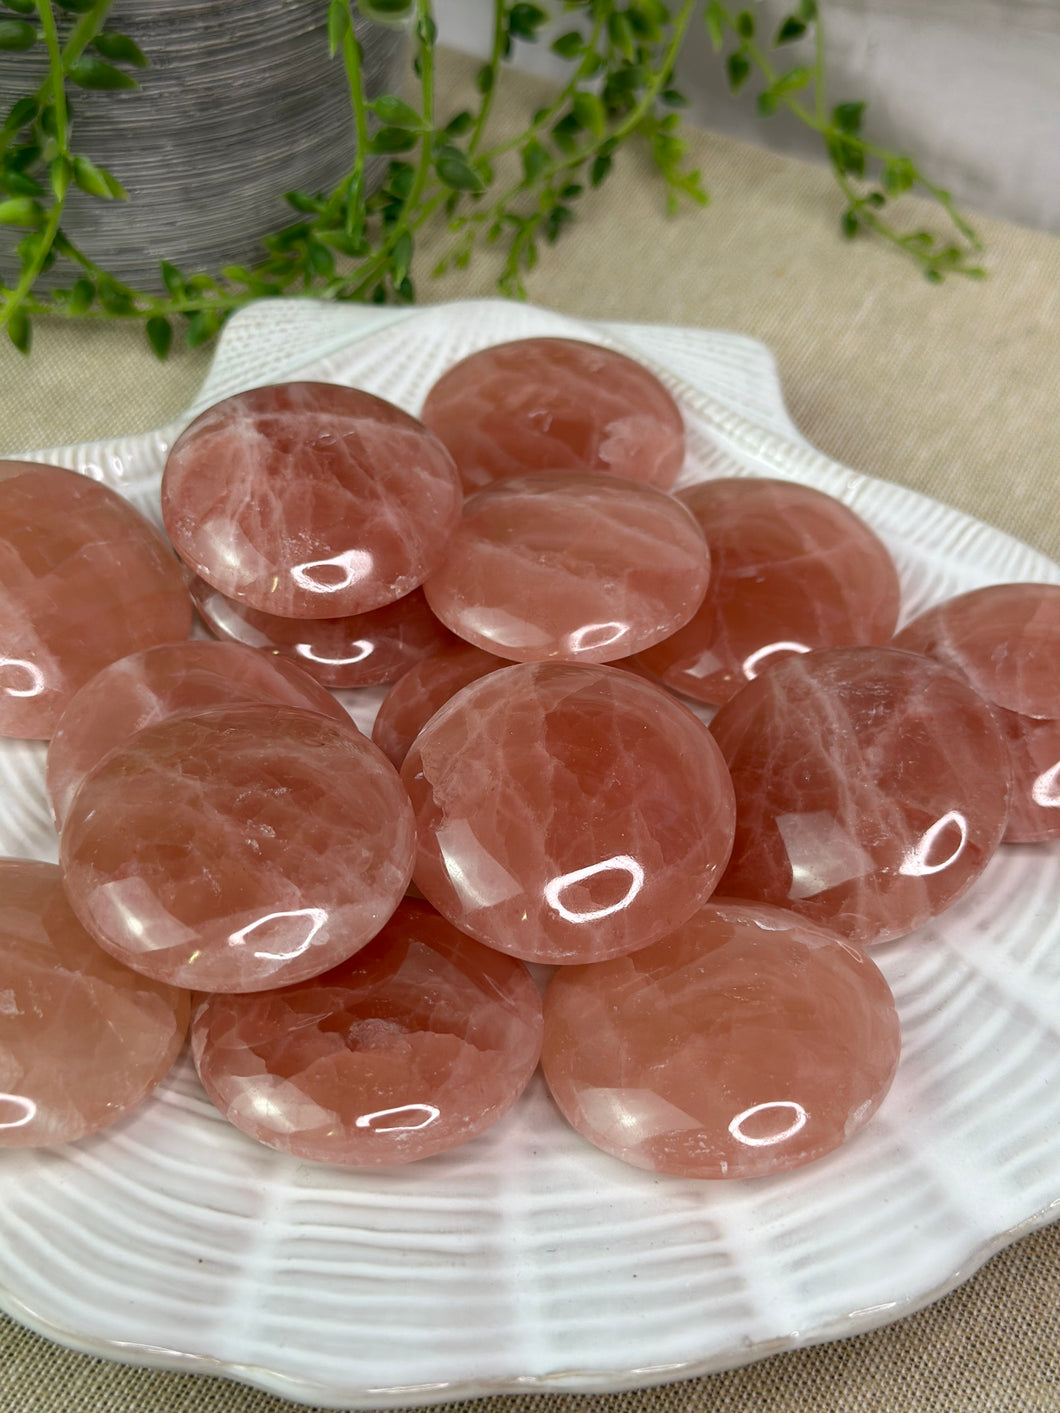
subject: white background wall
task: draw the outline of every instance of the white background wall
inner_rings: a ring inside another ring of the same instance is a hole
[[[968,210],[999,215],[1060,234],[1060,0],[820,0],[827,27],[830,100],[867,99],[867,130],[875,140],[911,154],[932,179],[947,187]],[[815,137],[794,120],[757,118],[752,93],[728,94],[722,68],[700,23],[690,34],[678,69],[681,85],[692,101],[689,117],[703,126],[810,158],[820,156]],[[437,0],[442,41],[477,54],[489,51],[490,0]],[[521,67],[558,75],[563,68],[543,47],[520,45],[516,60]],[[765,33],[793,6],[778,0],[762,0],[755,8]],[[786,46],[791,64],[800,60],[800,46]]]

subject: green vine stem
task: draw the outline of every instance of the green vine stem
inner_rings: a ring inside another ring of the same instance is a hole
[[[526,272],[576,218],[577,205],[610,176],[616,154],[633,139],[647,143],[671,206],[708,200],[699,173],[690,169],[676,110],[685,102],[672,77],[682,43],[697,14],[704,20],[731,90],[757,83],[757,109],[764,119],[783,108],[820,137],[844,202],[842,234],[871,233],[914,260],[933,282],[953,273],[978,278],[980,241],[948,192],[925,176],[911,158],[878,145],[863,134],[864,103],[828,104],[825,65],[825,29],[815,0],[797,0],[770,40],[763,40],[753,11],[701,0],[494,0],[490,54],[478,73],[478,100],[467,110],[439,117],[435,112],[436,30],[431,0],[359,0],[363,18],[410,27],[419,92],[415,103],[393,93],[369,98],[349,0],[327,0],[328,48],[344,76],[350,103],[351,158],[348,171],[329,193],[288,192],[295,219],[265,240],[258,263],[187,274],[165,259],[159,264],[164,293],[139,290],[115,277],[80,248],[63,223],[70,184],[103,201],[127,196],[115,177],[72,149],[70,113],[78,89],[136,88],[135,71],[149,64],[133,38],[106,28],[112,0],[0,0],[0,51],[47,51],[48,74],[12,106],[0,124],[0,224],[26,230],[16,247],[17,277],[8,285],[0,275],[0,325],[19,349],[28,352],[36,316],[142,322],[155,353],[166,356],[178,327],[192,347],[213,337],[231,312],[254,298],[306,293],[331,300],[413,300],[417,238],[428,223],[445,219],[450,244],[433,273],[468,263],[481,242],[502,247],[501,292],[522,297]],[[549,40],[552,51],[569,66],[549,103],[526,119],[516,134],[488,143],[488,133],[508,61],[517,45],[544,42],[565,18],[573,27]],[[950,238],[898,226],[890,215],[890,202],[912,188],[931,197],[952,229]],[[784,68],[777,58],[787,44],[812,38],[812,60]],[[45,292],[39,278],[53,267],[70,270],[71,284]],[[367,181],[372,157],[386,167],[374,190]]]

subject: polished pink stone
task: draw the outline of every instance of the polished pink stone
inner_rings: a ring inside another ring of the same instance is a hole
[[[435,614],[455,633],[480,648],[517,661],[564,660],[602,663],[625,657],[664,638],[688,621],[703,599],[710,572],[709,552],[693,516],[675,498],[646,486],[609,477],[544,473],[495,484],[469,498],[444,564],[425,584],[426,597]]]
[[[390,604],[357,615],[316,620],[283,618],[261,612],[224,596],[196,575],[190,584],[193,600],[207,626],[220,638],[245,644],[291,662],[329,688],[353,688],[392,682],[426,656],[453,641],[453,637],[430,610],[419,588]]]
[[[830,496],[795,482],[748,477],[706,481],[680,492],[678,498],[692,511],[704,533],[711,555],[711,580],[705,599],[691,620],[665,641],[640,654],[639,661],[669,687],[709,704],[721,704],[771,663],[783,657],[823,647],[886,643],[895,629],[899,608],[899,581],[886,546],[856,515]]]
[[[72,694],[109,662],[153,644],[187,638],[192,626],[192,610],[177,561],[157,531],[118,492],[73,471],[26,462],[0,460],[0,735],[48,739]]]
[[[189,994],[141,976],[118,963],[99,948],[77,920],[64,895],[59,868],[44,862],[0,859],[0,1148],[51,1145],[75,1141],[116,1121],[146,1098],[163,1078],[181,1050],[189,1018]]]
[[[414,879],[425,897],[456,926],[496,948],[526,960],[565,963],[593,961],[645,946],[689,918],[712,892],[730,852],[734,811],[731,783],[710,733],[690,711],[649,683],[617,669],[576,664],[528,664],[497,671],[463,689],[429,721],[410,750],[401,770],[417,817],[419,844]]]
[[[237,644],[189,641],[147,649],[109,665],[76,693],[60,719],[47,754],[47,787],[57,825],[61,824],[80,781],[103,757],[139,730],[175,715],[194,713],[213,706],[268,702],[320,712],[356,730],[343,708],[328,691],[292,665]]]
[[[355,389],[324,383],[291,383],[248,390],[218,403],[196,418],[173,445],[163,475],[162,504],[166,527],[177,551],[190,568],[225,595],[272,615],[316,619],[360,614],[411,592],[438,566],[460,514],[461,486],[454,464],[441,443],[412,417],[386,401]]]
[[[961,672],[992,707],[1010,748],[1013,774],[1013,799],[1006,839],[1011,842],[1031,842],[1060,837],[1060,585],[1018,583],[992,586],[967,593],[928,609],[895,637],[895,646],[926,654]]]
[[[150,976],[201,991],[257,991],[303,980],[347,959],[379,931],[400,900],[410,877],[415,845],[412,813],[395,770],[366,737],[319,714],[281,706],[222,707],[149,726],[103,760],[83,781],[71,804],[61,841],[65,886],[82,923],[112,955]]]
[[[723,895],[776,904],[832,927],[854,941],[869,943],[906,934],[955,902],[981,874],[1003,835],[1008,812],[1009,770],[1005,746],[988,707],[958,675],[925,658],[890,648],[856,647],[824,650],[779,661],[722,707],[710,726],[729,767],[736,794],[737,818],[732,859],[718,889]]]
[[[420,416],[452,452],[467,490],[477,489],[495,480],[548,470],[579,470],[608,473],[667,489],[675,482],[685,456],[685,435],[679,407],[661,382],[642,365],[615,351],[586,342],[554,338],[532,338],[494,346],[475,353],[448,370],[430,390]]]
[[[373,725],[372,739],[396,767],[400,768],[414,740],[433,715],[459,690],[489,673],[511,665],[508,661],[455,639],[453,645],[439,650],[410,669],[393,685],[381,704]]]
[[[592,1144],[635,1166],[681,1177],[743,1179],[789,1170],[824,1156],[858,1132],[880,1105],[895,1073],[900,1051],[899,1022],[888,983],[867,954],[828,931],[779,908],[711,902],[675,932],[629,957],[557,971],[546,992],[543,1070],[563,1116]]]
[[[211,1099],[233,1124],[263,1143],[305,1160],[359,1167],[406,1163],[448,1150],[481,1134],[508,1111],[532,1076],[540,1053],[542,1023],[540,994],[523,965],[464,936],[424,903],[404,901],[377,938],[348,962],[314,980],[260,996],[215,996],[202,1002],[193,1021],[192,1046],[200,1077]]]

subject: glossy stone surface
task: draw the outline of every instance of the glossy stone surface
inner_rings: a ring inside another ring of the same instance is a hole
[[[193,1021],[192,1046],[200,1077],[211,1099],[233,1124],[260,1141],[305,1160],[359,1167],[406,1163],[450,1149],[483,1133],[511,1107],[532,1076],[540,1053],[542,1023],[540,995],[523,964],[484,947],[457,931],[425,903],[404,901],[378,937],[348,962],[303,985],[256,996],[217,996],[204,1000]]]
[[[424,590],[432,610],[455,633],[480,648],[517,661],[564,660],[602,663],[622,658],[661,640],[689,620],[701,602],[709,580],[710,562],[704,539],[692,515],[672,497],[648,487],[607,477],[546,473],[499,482],[469,498],[444,564],[427,582]]]
[[[824,929],[780,909],[711,902],[675,932],[629,957],[557,971],[546,992],[543,1070],[563,1116],[592,1144],[635,1166],[680,1177],[743,1179],[787,1171],[831,1152],[861,1129],[878,1107],[890,1086],[900,1052],[899,1021],[886,979],[865,953]]]
[[[147,649],[107,666],[77,692],[60,719],[47,754],[47,790],[59,828],[80,781],[103,757],[139,730],[167,718],[231,704],[267,702],[316,711],[357,730],[339,703],[318,683],[288,663],[236,644],[190,641]]]
[[[577,963],[620,955],[652,942],[690,917],[712,892],[729,855],[735,810],[731,785],[710,733],[686,708],[643,680],[616,669],[572,664],[529,664],[494,672],[463,689],[429,721],[407,755],[401,771],[416,813],[419,837],[415,882],[426,898],[456,926],[498,949],[532,962]]]
[[[150,976],[201,991],[257,991],[303,980],[347,959],[379,931],[402,897],[411,873],[415,841],[411,811],[394,768],[365,737],[319,714],[278,706],[214,708],[195,716],[171,718],[141,731],[86,776],[72,802],[60,844],[65,883],[72,905],[87,928],[112,955]]]
[[[704,534],[711,552],[711,580],[705,599],[690,622],[662,643],[643,652],[638,659],[668,687],[710,704],[721,704],[773,662],[796,653],[833,646],[886,643],[894,631],[899,611],[899,581],[888,550],[868,526],[838,501],[810,487],[775,479],[743,477],[705,481],[681,491],[677,497],[692,511]]]
[[[1013,799],[1006,839],[1011,842],[1035,842],[1060,836],[1060,586],[1016,583],[991,586],[956,597],[927,610],[895,636],[895,646],[926,654],[961,672],[991,706],[1010,748],[1013,776]]]
[[[118,492],[73,471],[28,462],[0,461],[0,736],[48,739],[72,694],[109,662],[154,644],[185,639],[192,628],[192,610],[177,561],[157,531]]]
[[[325,383],[290,383],[249,390],[220,402],[196,418],[174,443],[162,479],[162,506],[167,530],[178,553],[190,568],[225,595],[275,616],[317,619],[363,613],[408,594],[438,565],[459,515],[462,492],[454,464],[445,449],[419,422],[388,402],[358,390]]]
[[[429,720],[457,691],[491,672],[511,665],[509,661],[454,639],[453,645],[432,654],[410,669],[393,685],[381,704],[372,728],[372,739],[399,770],[412,743]]]
[[[222,639],[241,643],[294,664],[328,688],[353,688],[392,682],[429,654],[452,642],[454,637],[431,612],[421,589],[364,614],[316,620],[283,618],[261,612],[224,596],[196,575],[190,585],[193,600],[208,628]]]
[[[736,794],[737,816],[732,859],[717,891],[725,896],[772,903],[834,928],[850,939],[865,944],[904,935],[954,903],[978,878],[1001,839],[1008,815],[1009,771],[1006,749],[988,707],[959,676],[926,658],[889,648],[859,647],[826,650],[781,660],[720,708],[710,728],[729,767]]]
[[[0,859],[0,1148],[44,1146],[73,1142],[116,1121],[146,1098],[166,1074],[182,1048],[190,1011],[189,994],[144,978],[115,961],[98,947],[76,918],[64,895],[59,868],[36,861]]]
[[[550,470],[601,472],[636,480],[664,489],[671,488],[684,462],[685,444],[683,423],[677,404],[661,382],[642,365],[610,349],[576,340],[536,337],[491,347],[470,356],[448,370],[430,390],[420,416],[452,452],[467,490],[479,489],[494,480]]]

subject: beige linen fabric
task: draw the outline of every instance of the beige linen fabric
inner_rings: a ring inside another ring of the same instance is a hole
[[[959,506],[1060,557],[1056,397],[1060,381],[1060,239],[984,221],[990,279],[932,287],[890,249],[864,242],[844,243],[837,234],[840,206],[826,172],[708,134],[696,134],[692,153],[715,199],[712,208],[665,219],[660,191],[641,156],[623,153],[612,181],[585,203],[578,225],[527,279],[530,299],[567,313],[592,318],[668,322],[741,331],[765,341],[775,353],[792,416],[812,442],[852,467],[892,479]],[[1053,1225],[1003,1252],[967,1283],[926,1311],[873,1333],[667,1388],[603,1397],[532,1396],[519,1401],[526,1413],[903,1413],[1060,1413],[1060,1227]],[[207,369],[210,352],[178,353],[166,366],[154,362],[138,329],[41,324],[30,362],[0,346],[0,453],[146,429],[167,421],[187,404]],[[63,1351],[0,1317],[0,1413],[277,1413],[290,1404],[229,1382],[127,1368]],[[489,252],[468,270],[419,286],[422,301],[492,294],[496,260]],[[501,121],[517,122],[541,100],[535,81],[517,78]],[[451,60],[447,70],[451,102],[468,92],[469,64]],[[515,1407],[500,1397],[466,1405],[482,1413]],[[932,219],[932,211],[909,202],[910,221]],[[425,242],[440,251],[439,231]]]

